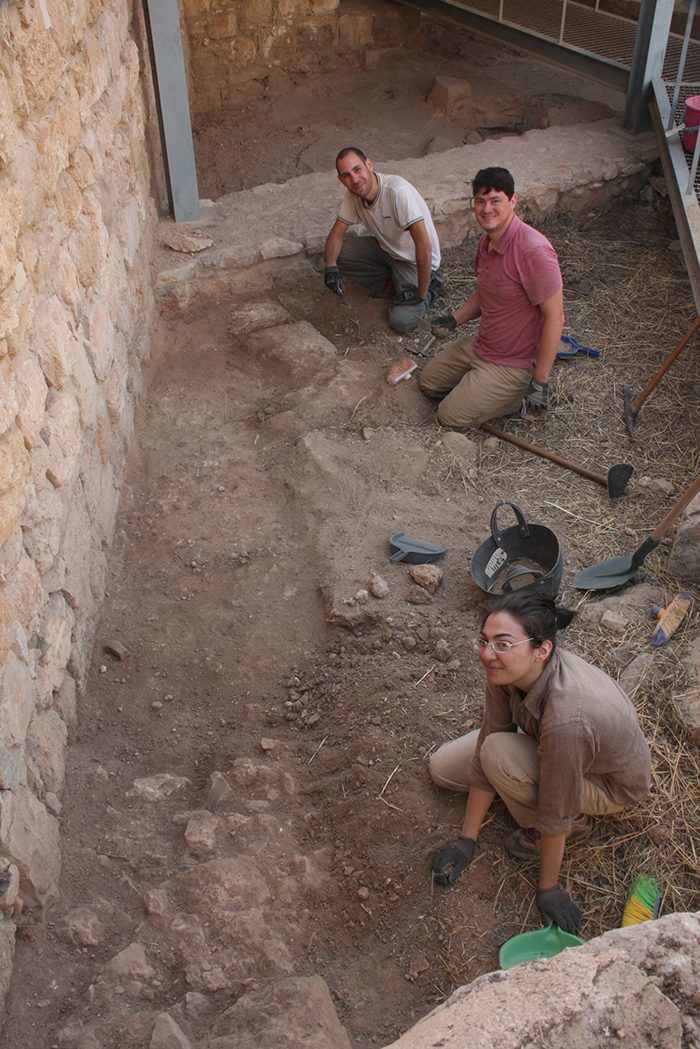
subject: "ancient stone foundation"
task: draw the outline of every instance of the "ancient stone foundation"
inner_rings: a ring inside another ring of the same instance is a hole
[[[57,898],[60,869],[59,824],[67,734],[77,715],[77,692],[86,670],[94,623],[104,591],[107,546],[112,533],[118,494],[154,304],[148,271],[156,212],[150,194],[150,167],[146,150],[142,62],[129,6],[124,3],[75,3],[71,0],[21,1],[0,6],[0,854],[19,868],[21,898],[43,908]]]

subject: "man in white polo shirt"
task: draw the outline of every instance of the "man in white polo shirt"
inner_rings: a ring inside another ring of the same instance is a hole
[[[346,147],[336,157],[337,176],[347,190],[335,222],[326,241],[324,283],[342,298],[346,277],[369,289],[374,297],[393,300],[389,312],[389,324],[396,332],[407,333],[417,328],[416,318],[423,318],[445,280],[438,271],[440,260],[440,246],[430,212],[424,200],[412,185],[400,176],[375,173],[371,160],[357,147]],[[346,230],[353,224],[362,224],[367,232],[344,241]]]

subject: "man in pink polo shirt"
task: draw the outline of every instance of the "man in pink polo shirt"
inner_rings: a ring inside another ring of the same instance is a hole
[[[524,404],[528,414],[539,415],[549,407],[549,376],[559,345],[564,321],[562,279],[557,256],[550,242],[539,232],[521,221],[515,214],[516,199],[513,176],[505,168],[493,167],[479,171],[472,182],[473,201],[477,221],[485,232],[479,242],[475,260],[477,291],[451,314],[438,318],[434,326],[449,330],[480,317],[477,337],[462,337],[449,344],[425,366],[419,383],[424,394],[439,399],[437,422],[444,427],[461,431],[495,417],[513,414]]]

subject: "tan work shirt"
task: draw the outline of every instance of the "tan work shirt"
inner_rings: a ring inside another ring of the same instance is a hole
[[[651,779],[650,751],[640,727],[635,709],[625,692],[605,673],[572,653],[556,649],[538,679],[527,695],[513,686],[501,687],[487,683],[484,716],[469,774],[470,783],[487,791],[492,789],[481,767],[480,753],[483,740],[492,733],[521,731],[537,740],[540,765],[539,799],[534,828],[549,837],[569,832],[570,819],[581,814],[584,778],[596,784],[615,804],[632,805],[648,795]]]

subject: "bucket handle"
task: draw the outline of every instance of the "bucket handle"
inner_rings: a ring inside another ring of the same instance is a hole
[[[509,570],[502,582],[502,593],[508,593],[512,592],[512,581],[517,577],[525,575],[532,576],[534,581],[540,580],[545,578],[545,573],[540,570],[535,569],[531,569],[521,565],[516,565]]]
[[[517,505],[507,501],[500,501],[494,508],[491,518],[491,530],[493,539],[498,547],[503,547],[503,541],[498,524],[497,516],[499,508],[505,505],[510,506],[513,510],[517,518],[521,538],[528,538],[530,535],[529,527],[522,511]]]

